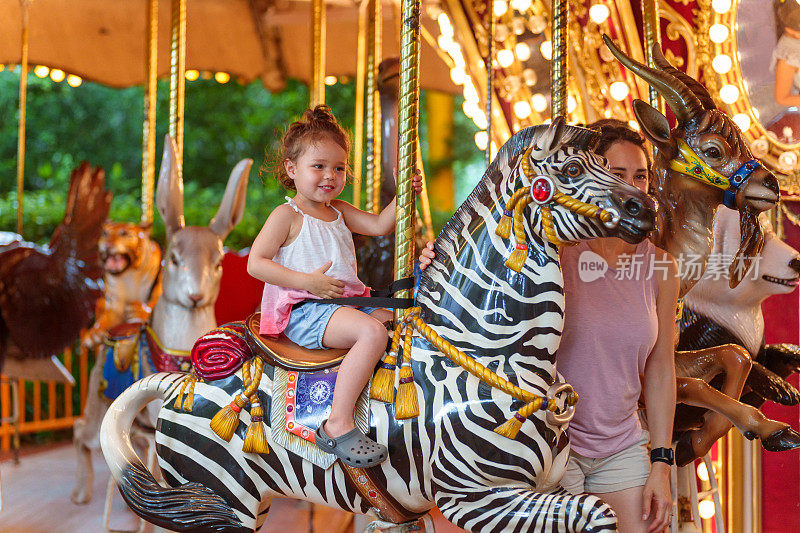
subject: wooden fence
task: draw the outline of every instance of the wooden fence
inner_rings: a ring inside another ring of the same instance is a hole
[[[16,391],[20,419],[17,426],[20,435],[25,434],[71,428],[75,420],[80,417],[86,400],[89,369],[89,351],[82,347],[77,352],[77,358],[70,348],[63,355],[63,363],[76,379],[76,386],[52,382],[32,381],[20,381]],[[7,420],[12,414],[12,387],[6,376],[0,376],[0,418]],[[0,451],[10,451],[15,430],[14,425],[4,421],[0,426]]]

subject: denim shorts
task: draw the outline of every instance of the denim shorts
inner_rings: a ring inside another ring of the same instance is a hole
[[[284,333],[290,340],[303,347],[311,349],[323,349],[322,340],[328,323],[333,313],[341,307],[352,307],[369,315],[380,308],[363,306],[345,306],[329,303],[319,303],[311,301],[307,301],[299,305],[295,305],[292,310]]]

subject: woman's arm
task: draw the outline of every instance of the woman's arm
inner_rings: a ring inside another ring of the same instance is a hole
[[[776,63],[775,77],[774,94],[775,101],[779,104],[787,107],[796,106],[800,106],[800,95],[796,95],[791,93],[793,86],[794,77],[798,70],[798,68],[791,65],[781,58]]]
[[[331,266],[330,260],[316,270],[310,273],[298,272],[285,267],[273,261],[274,256],[283,244],[288,240],[292,227],[292,223],[297,220],[298,216],[288,205],[282,205],[275,209],[270,215],[253,243],[248,259],[247,270],[250,275],[264,282],[288,288],[306,290],[322,298],[329,298],[340,297],[343,293],[344,283],[323,273]]]
[[[654,347],[647,360],[644,372],[643,387],[651,448],[671,447],[671,442],[676,396],[674,357],[675,316],[679,286],[676,262],[668,253],[659,251],[657,257],[660,262],[667,262],[667,275],[658,280],[658,293],[656,302],[658,322],[658,336]],[[652,463],[650,474],[643,490],[643,516],[645,520],[654,515],[647,532],[661,531],[668,523],[672,502],[669,479],[670,466],[661,462]]]

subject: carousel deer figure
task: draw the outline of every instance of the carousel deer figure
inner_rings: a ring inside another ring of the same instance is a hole
[[[677,119],[677,126],[671,131],[666,117],[643,101],[634,100],[634,112],[644,134],[656,148],[651,192],[659,203],[657,226],[650,240],[679,260],[692,259],[697,267],[691,276],[683,268],[679,298],[683,297],[702,275],[712,250],[714,217],[718,207],[723,204],[740,212],[741,244],[729,268],[730,287],[738,285],[763,245],[764,238],[757,215],[775,206],[780,198],[780,190],[776,177],[754,159],[743,135],[731,118],[719,110],[705,87],[669,63],[656,43],[652,48],[657,69],[651,68],[624,55],[606,35],[606,45],[620,62],[656,89],[669,105]],[[767,419],[760,411],[739,401],[751,364],[748,352],[739,346],[729,344],[709,349],[676,353],[677,403],[707,409],[703,420],[686,412],[683,406],[677,407],[674,431],[676,438],[676,463],[680,466],[706,454],[712,445],[734,425],[748,438],[760,438],[763,447],[770,451],[783,451],[800,446],[800,436],[786,424]],[[721,374],[725,377],[719,391],[707,383]]]
[[[183,188],[182,173],[174,141],[167,134],[156,193],[157,208],[166,226],[167,245],[162,268],[161,295],[154,307],[148,323],[132,322],[116,330],[116,344],[112,354],[107,355],[106,366],[113,373],[116,366],[128,369],[127,377],[115,385],[116,391],[100,390],[101,371],[92,375],[84,418],[75,424],[74,441],[78,458],[77,481],[71,496],[73,503],[86,504],[92,499],[93,470],[90,451],[100,449],[100,425],[107,409],[107,402],[101,394],[112,400],[136,379],[163,371],[188,371],[190,367],[189,353],[196,339],[217,326],[214,310],[219,291],[222,272],[223,242],[232,229],[238,224],[244,214],[248,177],[252,159],[243,159],[232,170],[218,211],[207,227],[185,226],[183,212]],[[139,443],[153,435],[152,422],[140,418],[137,433]]]

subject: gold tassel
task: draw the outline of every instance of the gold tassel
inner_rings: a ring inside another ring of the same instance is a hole
[[[512,439],[516,438],[521,427],[525,420],[541,407],[543,403],[543,397],[537,397],[517,411],[512,418],[501,425],[494,430],[497,433],[508,438]],[[554,407],[555,405],[555,401],[551,402]]]
[[[390,352],[386,356],[373,377],[370,392],[370,397],[378,401],[386,403],[391,403],[394,399],[394,389],[396,362],[395,354]]]
[[[184,412],[192,412],[193,408],[193,400],[195,384],[198,378],[193,369],[186,380],[187,382],[186,396],[182,407]]]
[[[419,408],[416,388],[413,375],[413,370],[410,363],[404,363],[400,370],[400,382],[396,401],[395,418],[398,420],[403,420],[411,418],[415,418],[419,416]]]
[[[513,227],[512,222],[512,218],[504,213],[500,219],[495,232],[497,235],[505,239],[509,239]]]
[[[267,443],[267,438],[263,422],[263,409],[255,394],[250,397],[251,409],[251,422],[248,427],[244,440],[242,451],[246,453],[269,453],[269,447]]]
[[[402,420],[412,418],[419,416],[419,410],[417,394],[411,363],[412,337],[413,329],[409,323],[405,331],[403,347],[403,363],[400,370],[400,377],[397,398],[395,408],[395,419]]]
[[[505,264],[507,267],[517,272],[521,272],[522,268],[526,261],[528,256],[527,245],[522,244],[523,248],[518,245],[516,249],[512,253],[506,261]]]
[[[242,394],[238,394],[231,403],[217,413],[210,422],[211,429],[222,439],[229,442],[238,426],[239,420],[239,413],[246,403],[246,399]]]
[[[182,380],[181,387],[173,407],[175,410],[180,411],[182,410],[183,395],[187,385],[187,381],[190,377],[188,376]]]

